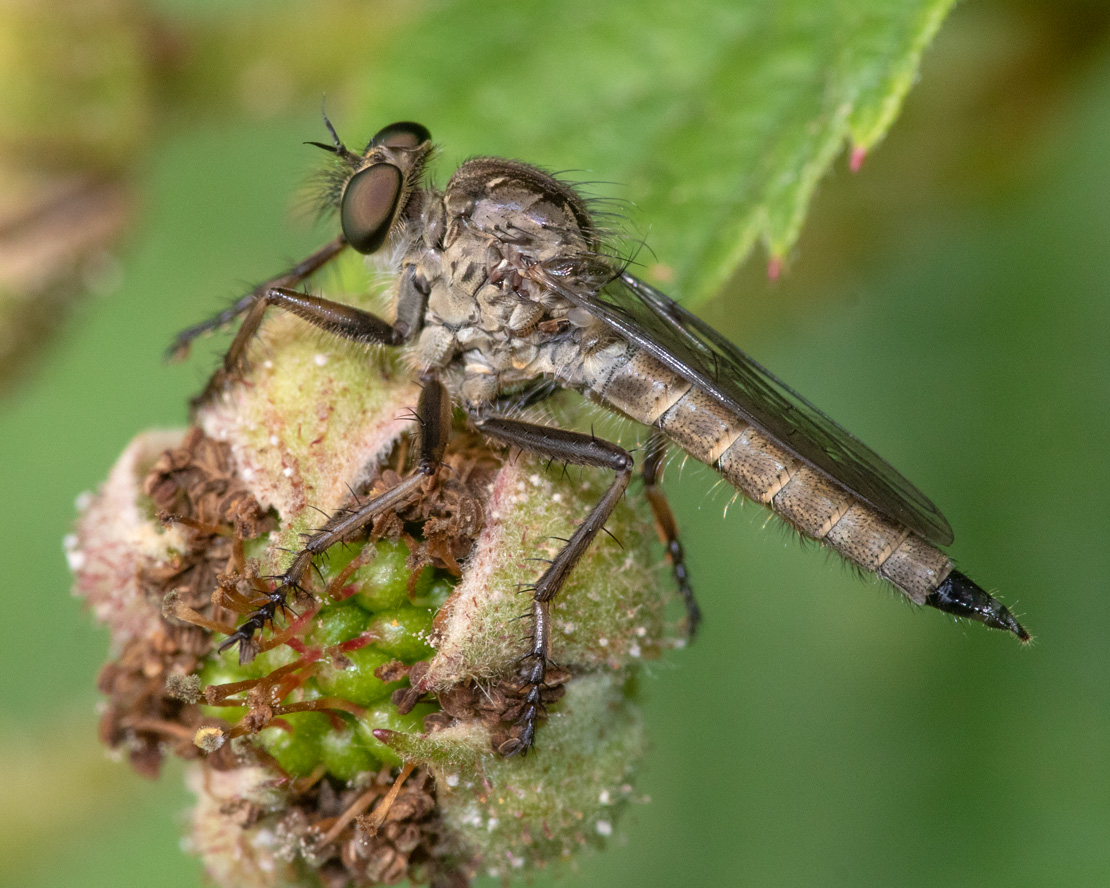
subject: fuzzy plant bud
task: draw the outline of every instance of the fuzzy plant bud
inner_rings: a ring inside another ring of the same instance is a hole
[[[187,431],[143,433],[129,446],[99,492],[87,500],[68,549],[78,593],[112,632],[112,658],[99,678],[107,700],[100,736],[150,776],[168,752],[193,761],[188,780],[197,797],[190,844],[219,886],[364,886],[410,880],[460,887],[476,873],[514,874],[566,859],[609,836],[621,811],[633,798],[632,783],[645,741],[633,691],[640,663],[660,655],[668,640],[664,609],[672,591],[643,501],[626,496],[552,604],[552,664],[546,676],[535,745],[527,755],[511,755],[523,705],[520,661],[530,632],[530,587],[611,482],[603,470],[565,468],[485,441],[457,415],[443,465],[409,497],[318,555],[282,608],[247,643],[223,644],[266,597],[310,534],[336,513],[348,514],[411,475],[417,447],[412,411],[421,392],[405,368],[384,355],[326,341],[288,315],[269,321],[253,366],[198,409]]]

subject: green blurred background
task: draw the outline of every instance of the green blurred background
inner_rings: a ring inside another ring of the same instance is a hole
[[[822,187],[785,275],[771,284],[757,254],[702,314],[887,457],[941,505],[957,533],[951,552],[963,569],[1000,594],[1037,637],[1033,646],[900,603],[891,590],[859,579],[819,552],[805,550],[755,507],[733,505],[707,469],[672,466],[668,479],[706,619],[698,644],[652,666],[643,690],[654,748],[637,788],[651,801],[632,810],[605,853],[584,856],[567,885],[1110,885],[1110,693],[1105,682],[1110,515],[1106,504],[1110,389],[1110,16],[1103,3],[978,3],[958,6],[940,32],[899,122],[856,175],[842,157]],[[327,4],[305,24],[331,42],[298,51],[297,27],[247,5],[229,22],[163,4],[161,24],[136,24],[158,47],[161,75],[135,91],[153,110],[132,121],[118,173],[138,197],[133,225],[87,298],[60,324],[0,400],[0,534],[5,584],[0,703],[0,885],[193,887],[203,880],[199,864],[178,849],[186,797],[175,765],[154,785],[107,759],[96,741],[96,677],[107,639],[73,598],[61,548],[78,492],[95,487],[128,440],[144,427],[180,425],[223,340],[202,343],[189,364],[164,365],[160,354],[174,333],[322,241],[321,230],[295,221],[290,201],[315,159],[299,143],[320,137],[319,96],[327,90],[332,119],[389,122],[351,103],[346,60],[372,51],[408,13],[386,5],[373,38],[343,28],[343,4]],[[287,68],[251,67],[250,49],[290,31]],[[210,69],[193,65],[208,42],[225,48]],[[502,144],[447,146],[450,160]],[[416,100],[411,114],[441,135]]]

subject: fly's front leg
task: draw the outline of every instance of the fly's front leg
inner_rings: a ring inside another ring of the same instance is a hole
[[[167,352],[168,358],[177,359],[185,356],[192,341],[202,334],[224,326],[245,311],[246,316],[224,358],[222,367],[212,375],[201,394],[193,400],[194,406],[205,401],[225,384],[244,364],[247,347],[259,328],[269,302],[266,294],[278,289],[296,286],[333,259],[348,245],[342,235],[282,274],[260,285],[215,316],[180,332]]]
[[[524,700],[519,720],[520,734],[501,748],[502,755],[526,754],[534,741],[537,722],[544,713],[543,692],[551,645],[550,603],[562,587],[570,572],[601,530],[624,493],[630,481],[633,465],[632,456],[620,446],[587,435],[504,418],[491,418],[476,423],[478,429],[487,436],[529,452],[578,465],[602,467],[613,470],[617,475],[600,500],[578,527],[535,585],[532,605],[533,629],[529,650],[520,660],[526,664],[522,673]]]
[[[195,403],[205,401],[229,380],[245,370],[247,349],[260,326],[267,309],[273,306],[289,311],[307,322],[336,336],[357,342],[396,346],[408,341],[422,320],[428,290],[411,265],[406,268],[401,278],[397,300],[397,320],[392,325],[370,313],[354,307],[290,289],[308,277],[333,258],[347,245],[341,236],[285,274],[256,288],[224,312],[209,320],[179,333],[170,351],[171,355],[183,354],[192,340],[201,333],[228,322],[241,313],[247,313],[223,360],[222,366],[211,378]]]
[[[201,335],[224,326],[249,309],[270,289],[296,286],[337,256],[348,244],[341,235],[282,274],[256,287],[229,307],[211,318],[179,332],[167,352],[167,358],[178,359],[185,357],[192,341]],[[246,321],[240,331],[242,337],[244,328],[249,328],[243,339],[249,340],[256,331],[261,318],[261,312],[253,324]]]
[[[370,313],[354,307],[302,292],[279,287],[267,289],[253,304],[225,357],[222,368],[214,374],[197,400],[203,402],[229,380],[245,371],[247,347],[258,327],[267,308],[274,306],[285,310],[332,335],[359,343],[395,346],[405,343],[413,332],[413,325],[400,319],[392,325]]]
[[[691,585],[689,573],[684,560],[684,550],[678,538],[677,525],[662,488],[658,484],[662,463],[666,450],[666,439],[658,433],[653,433],[647,445],[641,472],[645,487],[644,493],[650,505],[659,537],[664,545],[686,613],[686,635],[691,642],[696,635],[701,618],[701,613]]]
[[[396,320],[392,325],[373,314],[352,306],[282,287],[268,289],[260,300],[266,308],[271,305],[285,310],[328,333],[357,343],[399,346],[407,342],[422,323],[429,288],[412,265],[407,265],[401,273],[396,304]]]
[[[417,406],[417,417],[420,428],[420,459],[413,472],[394,487],[355,509],[334,514],[320,530],[310,536],[260,607],[249,615],[242,625],[219,646],[220,653],[238,644],[240,664],[248,663],[257,655],[259,648],[254,636],[272,622],[279,611],[284,610],[290,589],[308,595],[299,584],[315,556],[359,531],[379,515],[402,506],[417,495],[426,479],[434,475],[442,460],[451,429],[451,401],[445,388],[436,378],[427,378]]]

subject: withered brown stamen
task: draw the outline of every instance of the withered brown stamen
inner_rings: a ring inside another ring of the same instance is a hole
[[[333,580],[328,583],[324,593],[334,601],[339,601],[348,596],[340,596],[339,593],[358,569],[370,563],[376,555],[376,550],[372,547],[368,546],[363,548],[361,552],[346,565]]]
[[[341,698],[331,697],[323,697],[311,700],[298,702],[274,707],[274,714],[286,714],[305,711],[320,711],[339,710],[348,712],[358,717],[364,717],[367,710],[363,707]]]
[[[242,702],[236,701],[226,702],[228,697],[250,689],[262,682],[263,678],[253,678],[240,681],[216,685],[209,685],[204,689],[205,704],[213,706],[242,706]]]
[[[318,602],[308,608],[282,631],[260,643],[260,651],[264,652],[272,649],[282,644],[288,643],[293,637],[303,631],[304,629],[320,610],[321,604]]]
[[[235,631],[235,626],[206,618],[200,613],[174,597],[166,596],[165,609],[168,615],[180,620],[214,632],[227,635]]]
[[[375,785],[366,790],[358,799],[339,816],[320,840],[320,847],[325,846],[336,840],[350,823],[373,803],[374,799],[381,795],[381,787]]]
[[[369,817],[360,823],[360,827],[370,836],[375,835],[386,819],[392,806],[397,798],[405,781],[415,769],[416,765],[410,761],[404,765],[400,773],[387,794],[382,800]]]
[[[237,574],[229,573],[217,575],[217,588],[212,594],[212,602],[214,606],[225,608],[241,615],[245,615],[253,611],[255,607],[251,600],[238,591],[237,586],[241,577]]]
[[[354,651],[366,646],[379,640],[379,633],[371,631],[367,631],[356,637],[340,643],[334,647],[340,652],[345,653]]]
[[[320,845],[327,845],[334,841],[348,825],[366,810],[381,793],[381,786],[372,786],[338,817],[335,822],[321,839]],[[416,767],[414,763],[406,763],[393,784],[371,816],[372,827],[367,834],[373,836],[384,821],[404,782]]]
[[[230,527],[203,522],[186,516],[174,514],[164,511],[159,511],[157,517],[160,522],[166,525],[177,524],[187,527],[201,534],[212,536],[232,537],[234,531]]]
[[[143,731],[161,734],[192,742],[196,730],[182,724],[155,719],[133,718],[125,718],[120,721],[121,726],[134,731]]]
[[[292,791],[299,794],[307,792],[321,780],[327,773],[327,768],[325,764],[320,764],[309,774],[304,777],[295,779],[292,784]]]

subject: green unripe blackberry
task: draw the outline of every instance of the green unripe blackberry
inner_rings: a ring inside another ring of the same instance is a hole
[[[218,884],[321,884],[317,870],[362,886],[406,876],[417,881],[543,865],[603,839],[626,802],[644,740],[631,688],[640,663],[666,646],[663,608],[671,590],[643,503],[630,494],[615,511],[602,534],[575,567],[551,609],[553,658],[535,750],[525,758],[499,756],[520,709],[518,665],[529,631],[527,590],[610,483],[600,469],[570,471],[490,445],[458,423],[442,470],[410,500],[318,558],[274,620],[255,635],[256,657],[216,649],[257,606],[322,519],[387,490],[410,470],[413,425],[404,418],[420,392],[400,366],[383,370],[352,349],[320,353],[320,342],[287,316],[267,324],[268,359],[197,412],[198,426],[183,436],[160,433],[136,439],[81,519],[74,551],[78,590],[112,629],[117,655],[101,682],[109,697],[103,735],[130,750],[134,765],[151,773],[167,750],[194,760],[206,776],[190,781],[199,794],[193,844]],[[247,805],[255,813],[246,825],[232,814]]]

